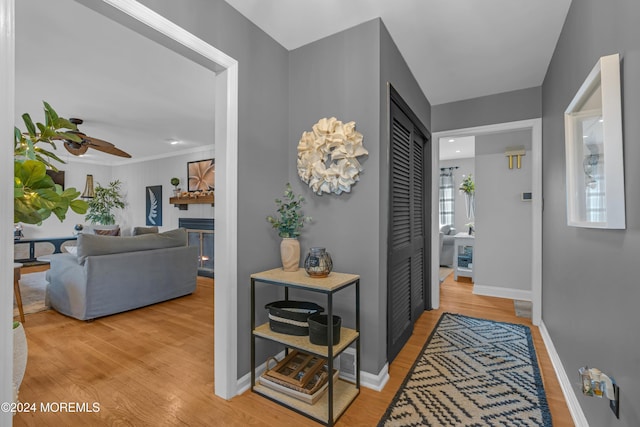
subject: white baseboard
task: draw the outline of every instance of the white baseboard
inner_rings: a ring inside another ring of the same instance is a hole
[[[360,370],[361,386],[377,391],[381,391],[389,380],[388,367],[388,363],[385,363],[381,371],[376,375]],[[251,388],[251,374],[250,372],[238,379],[237,386],[237,395],[240,395]],[[260,376],[266,369],[266,362],[256,368],[256,378]],[[275,356],[280,360],[284,357],[284,351]]]
[[[240,395],[251,388],[251,371],[240,378],[237,382],[237,395]],[[266,369],[266,361],[257,367],[256,368],[256,380]],[[284,350],[274,356],[278,360],[282,360],[285,356]]]
[[[362,370],[360,374],[361,380],[361,386],[377,391],[381,391],[389,380],[388,363],[386,363],[381,370],[377,375],[373,374],[363,371]]]
[[[579,403],[573,386],[566,372],[546,327],[543,321],[538,328],[540,332],[558,379],[571,415],[575,425],[579,427],[588,427],[589,425],[585,415]]]
[[[474,284],[473,290],[473,294],[487,296],[511,299],[516,300],[532,301],[532,292],[530,291],[508,288],[499,287]]]

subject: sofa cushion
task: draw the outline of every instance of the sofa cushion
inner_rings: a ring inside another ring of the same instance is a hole
[[[152,234],[160,232],[157,226],[153,226],[151,227],[134,227],[132,233],[133,236],[141,235],[146,234]]]
[[[79,264],[83,264],[88,256],[94,256],[130,252],[185,246],[187,245],[188,239],[186,229],[181,228],[161,233],[124,237],[106,236],[86,234],[81,234],[78,236],[77,253]]]
[[[441,231],[444,235],[448,235],[450,231],[451,227],[451,225],[445,225],[440,228],[440,233]]]
[[[110,236],[120,236],[120,229],[118,226],[117,228],[107,229],[95,229],[94,227],[93,231],[95,235]]]

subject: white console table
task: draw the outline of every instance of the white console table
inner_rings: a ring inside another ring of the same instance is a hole
[[[473,262],[475,257],[473,252],[474,248],[475,237],[466,233],[461,232],[454,236],[454,280],[458,280],[458,276],[466,277],[470,277],[473,282],[474,280],[474,275]],[[459,260],[458,256],[463,253],[465,247],[471,247],[472,258],[467,268],[458,265]]]

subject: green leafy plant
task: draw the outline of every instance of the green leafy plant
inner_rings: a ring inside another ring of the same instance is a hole
[[[459,188],[459,190],[460,190],[467,194],[471,195],[475,193],[475,184],[472,178],[472,174],[469,174],[462,182]]]
[[[171,185],[174,185],[172,186],[177,187],[180,183],[180,182],[179,178],[175,177],[172,177],[170,180]]]
[[[300,235],[300,231],[304,226],[304,224],[309,222],[313,219],[308,216],[304,216],[301,210],[301,206],[305,201],[304,197],[295,195],[290,184],[291,183],[287,183],[285,189],[283,199],[275,199],[279,218],[272,216],[267,216],[267,221],[271,224],[273,228],[277,229],[280,237],[285,238],[296,238]]]
[[[85,218],[93,224],[110,225],[115,224],[115,215],[113,211],[117,208],[121,209],[125,207],[123,197],[120,192],[121,182],[118,180],[110,182],[108,186],[104,187],[98,184],[94,190],[95,195],[89,202],[89,210]]]
[[[45,123],[34,123],[28,113],[21,115],[28,132],[23,132],[15,126],[14,135],[14,223],[40,224],[53,213],[60,221],[64,220],[69,209],[83,215],[87,210],[88,205],[85,201],[79,200],[80,192],[73,188],[68,188],[63,191],[61,186],[54,183],[51,177],[46,174],[46,169],[58,170],[52,161],[65,163],[51,151],[46,149],[41,145],[48,144],[52,150],[56,149],[55,140],[69,140],[81,143],[81,137],[71,132],[77,130],[76,125],[63,118],[58,116],[56,112],[47,102],[43,102],[45,115]]]

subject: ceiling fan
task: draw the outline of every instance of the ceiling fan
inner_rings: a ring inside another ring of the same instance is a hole
[[[110,154],[131,159],[131,155],[115,147],[115,145],[109,142],[88,136],[78,130],[66,131],[81,138],[80,142],[73,141],[68,139],[64,139],[64,147],[72,154],[78,156],[84,154],[90,148],[91,148]],[[69,118],[69,121],[77,126],[82,124],[84,120],[77,118]]]

